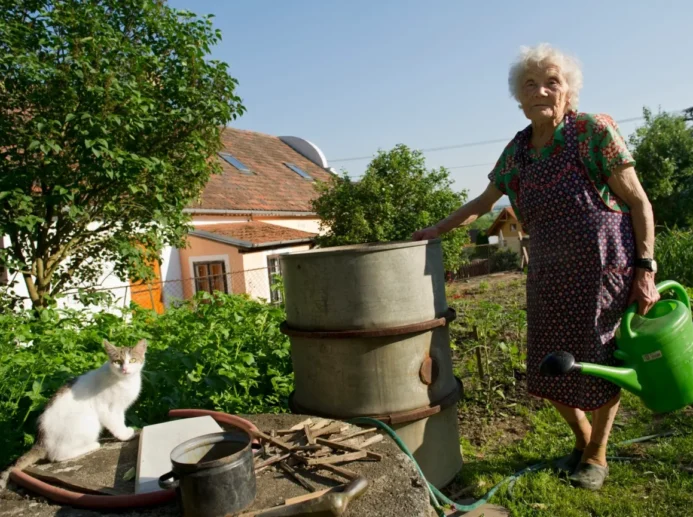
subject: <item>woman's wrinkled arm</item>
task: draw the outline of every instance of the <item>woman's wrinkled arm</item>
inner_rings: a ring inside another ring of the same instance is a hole
[[[412,240],[425,240],[434,239],[460,226],[466,225],[470,224],[483,215],[491,211],[496,202],[504,195],[491,181],[486,189],[481,195],[466,203],[450,215],[433,226],[416,231],[412,236]]]
[[[483,193],[461,207],[449,216],[436,224],[436,226],[441,233],[446,233],[460,226],[465,226],[470,224],[480,217],[491,211],[496,203],[504,194],[492,183],[489,183],[487,187]]]
[[[627,204],[630,209],[636,242],[636,252],[638,258],[654,258],[655,235],[653,210],[650,202],[637,176],[635,169],[630,165],[625,165],[613,170],[608,181],[609,186],[615,194]],[[659,299],[654,280],[654,274],[642,269],[636,269],[630,303],[639,302],[639,314],[645,314]]]

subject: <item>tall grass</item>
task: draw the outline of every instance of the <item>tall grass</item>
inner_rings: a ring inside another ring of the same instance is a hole
[[[657,281],[672,280],[684,285],[693,287],[693,230],[667,229],[657,234],[655,246],[655,257],[658,264]]]

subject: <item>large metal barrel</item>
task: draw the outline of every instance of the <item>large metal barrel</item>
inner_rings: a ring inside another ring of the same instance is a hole
[[[440,488],[450,482],[462,466],[456,410],[462,387],[453,374],[448,325],[455,315],[446,303],[441,241],[430,241],[345,246],[285,254],[282,259],[287,319],[281,330],[290,336],[295,385],[291,400],[292,411],[342,419],[358,416],[372,416],[392,425],[413,453],[429,481]]]

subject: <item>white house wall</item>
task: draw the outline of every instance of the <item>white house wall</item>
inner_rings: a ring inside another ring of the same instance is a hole
[[[182,284],[183,278],[179,249],[171,246],[165,246],[161,253],[161,266],[160,266],[162,286],[162,292],[164,305],[167,309],[176,300],[180,300],[183,292],[183,288]]]
[[[192,218],[192,222],[193,226],[197,227],[207,225],[221,224],[238,223],[246,223],[251,221],[251,218],[247,216],[226,216],[222,215],[218,216],[202,215],[194,215]]]
[[[243,263],[245,271],[245,282],[246,292],[254,298],[269,301],[271,296],[269,280],[269,274],[267,257],[270,256],[309,250],[311,246],[305,245],[277,249],[267,250],[243,254]]]
[[[128,287],[128,282],[121,280],[118,276],[113,273],[114,267],[114,263],[105,263],[104,272],[95,284],[81,284],[75,287],[94,287],[100,290],[110,290],[114,296],[116,305],[123,307],[127,307],[130,302],[130,289],[125,287]],[[14,291],[15,295],[23,299],[23,307],[28,310],[31,306],[29,294],[23,277],[19,274],[14,273],[9,275],[9,287]],[[85,306],[76,300],[72,289],[69,289],[68,294],[58,299],[58,307],[89,311],[93,313],[102,311],[100,307],[92,305]],[[11,244],[9,237],[3,236],[3,247],[7,247]]]
[[[315,234],[323,233],[320,229],[320,219],[264,219],[258,216],[255,220],[270,224]]]

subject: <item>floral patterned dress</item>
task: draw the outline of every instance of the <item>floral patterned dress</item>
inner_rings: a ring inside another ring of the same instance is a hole
[[[528,338],[527,381],[529,394],[586,411],[598,409],[619,393],[619,387],[605,380],[576,373],[557,378],[541,376],[539,365],[546,355],[561,350],[574,354],[577,361],[616,365],[614,333],[626,308],[634,272],[633,265],[636,251],[634,233],[628,206],[609,189],[607,180],[616,167],[626,164],[634,165],[634,161],[614,121],[608,116],[569,112],[557,128],[551,141],[540,150],[531,147],[531,125],[519,132],[506,148],[489,178],[509,198],[518,217],[531,237],[527,283],[527,320]]]

